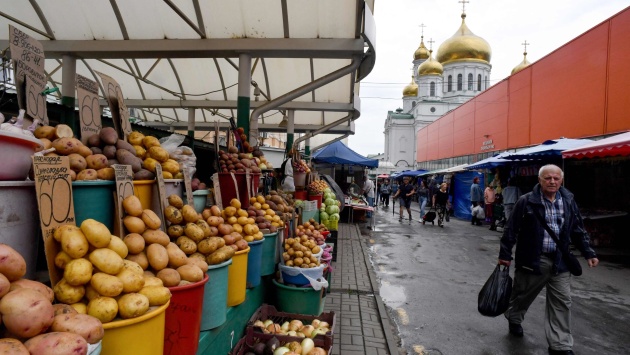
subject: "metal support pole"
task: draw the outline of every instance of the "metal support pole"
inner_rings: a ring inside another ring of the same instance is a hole
[[[61,117],[61,122],[70,126],[74,132],[80,132],[80,128],[78,126],[79,122],[74,118],[75,96],[76,57],[68,55],[64,55],[62,61],[62,97],[61,101],[63,108],[63,113]]]
[[[306,134],[307,138],[308,137],[305,142],[305,156],[310,158],[311,153],[310,152],[310,131],[306,132]]]
[[[288,114],[287,133],[287,152],[289,152],[292,148],[294,141],[294,117],[295,111],[293,110],[288,110]]]
[[[251,124],[251,129],[250,126],[250,120],[249,116],[250,110],[251,73],[251,56],[248,54],[239,54],[239,61],[238,86],[237,111],[237,126],[243,128],[245,134],[249,137],[250,145],[257,146],[258,129],[257,122]]]
[[[195,127],[195,109],[191,107],[188,111],[188,135],[191,139],[190,148],[194,148],[194,143],[195,135],[194,137]]]

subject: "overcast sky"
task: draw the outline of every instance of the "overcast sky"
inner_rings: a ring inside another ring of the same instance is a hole
[[[455,0],[375,0],[376,42],[376,65],[372,72],[361,82],[361,116],[356,122],[356,134],[349,137],[349,147],[363,155],[384,153],[384,122],[388,112],[402,106],[402,89],[410,82],[413,54],[420,44],[421,24],[425,24],[424,31],[425,46],[429,47],[428,39],[433,39],[434,58],[440,44],[453,35],[461,25],[462,4]],[[533,63],[630,5],[630,0],[471,0],[466,5],[466,24],[474,34],[485,39],[492,47],[492,58],[491,85],[505,79],[523,59],[523,41],[527,41],[528,60]]]

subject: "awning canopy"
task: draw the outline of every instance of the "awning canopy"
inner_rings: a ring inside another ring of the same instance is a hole
[[[572,158],[579,159],[586,158],[618,156],[630,156],[630,132],[627,132],[589,143],[574,149],[565,150],[562,154],[563,158]]]
[[[491,157],[481,160],[475,163],[470,164],[465,167],[466,170],[486,169],[493,168],[499,166],[513,163],[513,161],[504,158],[511,155],[515,153],[508,152],[504,152],[495,155]]]
[[[378,166],[378,159],[369,159],[358,154],[341,142],[337,141],[319,150],[313,154],[312,159],[313,163],[323,163],[345,165],[356,165],[375,168]]]
[[[379,178],[387,178],[391,177],[387,174],[381,174],[375,177]]]
[[[510,155],[503,157],[504,159],[511,160],[535,160],[555,156],[560,157],[563,151],[570,149],[577,148],[593,141],[589,139],[573,139],[561,138],[554,140],[548,140],[539,145],[527,148]]]
[[[426,172],[427,172],[427,170],[419,169],[420,170],[406,171],[401,172],[396,176],[399,177],[406,177],[404,176],[412,177],[416,177],[421,175]]]

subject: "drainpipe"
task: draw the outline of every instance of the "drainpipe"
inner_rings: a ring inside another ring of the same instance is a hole
[[[238,84],[237,113],[237,126],[244,129],[245,134],[249,136],[249,141],[252,146],[257,146],[258,134],[257,129],[255,134],[251,133],[248,119],[250,108],[251,76],[251,55],[247,54],[239,54],[239,61]]]
[[[193,108],[189,108],[188,115],[188,136],[191,138],[190,147],[192,150],[194,147],[194,143],[195,135],[194,137],[195,127],[195,109]]]
[[[74,132],[80,132],[78,125],[78,120],[75,120],[75,102],[76,98],[75,91],[76,61],[76,57],[68,55],[63,55],[62,60],[62,97],[61,101],[63,108],[63,113],[61,117],[61,122],[70,126]]]

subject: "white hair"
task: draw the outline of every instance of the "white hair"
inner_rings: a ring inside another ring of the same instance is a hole
[[[545,171],[548,170],[552,170],[552,169],[556,170],[556,169],[560,171],[561,178],[563,179],[564,177],[564,173],[561,168],[556,165],[552,164],[548,164],[543,166],[539,169],[538,176],[540,178],[542,178]]]

